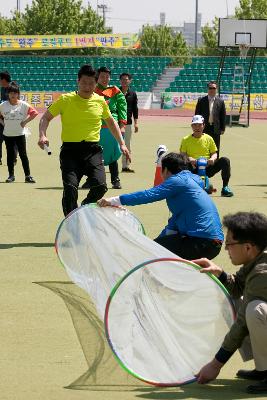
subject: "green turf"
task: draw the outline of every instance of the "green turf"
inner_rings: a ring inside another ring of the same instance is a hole
[[[32,174],[37,181],[36,185],[25,184],[20,160],[16,168],[16,182],[12,184],[3,183],[7,176],[7,165],[0,166],[1,242],[1,282],[0,292],[2,308],[1,317],[1,355],[0,359],[1,377],[0,391],[2,400],[59,400],[88,399],[93,400],[164,399],[236,399],[257,398],[244,393],[247,382],[234,379],[235,372],[239,367],[244,367],[238,354],[227,364],[220,375],[220,379],[209,386],[189,385],[179,389],[156,389],[152,387],[133,389],[126,392],[112,390],[111,386],[100,392],[67,390],[63,388],[84,372],[86,365],[69,315],[62,301],[46,289],[31,283],[35,281],[67,281],[68,279],[56,256],[53,246],[56,229],[62,218],[61,203],[61,181],[58,158],[60,142],[60,126],[58,119],[51,123],[49,133],[53,155],[49,156],[37,147],[37,120],[32,123],[32,134],[28,143],[28,150]],[[267,185],[265,161],[266,157],[266,122],[251,122],[251,128],[228,128],[222,140],[222,155],[228,155],[232,162],[232,177],[230,185],[236,195],[232,198],[220,198],[221,181],[219,176],[211,180],[219,192],[212,196],[219,209],[220,215],[241,210],[254,210],[266,213]],[[108,196],[149,187],[154,179],[156,147],[160,144],[166,144],[169,150],[178,150],[181,138],[190,132],[187,121],[177,118],[140,117],[140,132],[134,135],[133,148],[133,164],[136,174],[121,174],[123,190],[109,190]],[[150,205],[135,207],[133,211],[139,216],[149,237],[153,237],[158,234],[168,218],[168,213],[165,204],[161,202]],[[223,249],[216,261],[229,271],[233,271],[226,253]],[[81,201],[86,193],[81,189],[79,197]],[[108,182],[110,187],[110,179],[108,174]],[[248,368],[254,364],[248,363]]]

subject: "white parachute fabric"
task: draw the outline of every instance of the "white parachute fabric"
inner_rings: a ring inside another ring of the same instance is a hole
[[[95,305],[100,317],[104,319],[105,308],[107,302],[106,327],[107,335],[112,348],[117,357],[127,370],[139,378],[151,383],[158,384],[175,385],[194,380],[194,375],[200,367],[210,360],[219,348],[223,338],[233,321],[233,310],[229,299],[221,286],[209,276],[202,274],[187,261],[165,261],[157,259],[178,259],[175,255],[144,235],[141,223],[132,213],[125,209],[93,206],[84,206],[77,209],[66,218],[59,227],[56,239],[56,247],[58,255],[72,281],[85,290],[90,296]],[[111,290],[113,294],[107,303]]]
[[[195,380],[194,376],[200,369],[204,365],[212,359],[218,350],[234,319],[234,312],[232,304],[224,288],[208,275],[202,274],[190,262],[163,260],[154,260],[135,268],[122,279],[119,285],[115,287],[107,304],[105,321],[107,336],[112,349],[116,356],[128,371],[144,381],[158,385],[177,385]]]
[[[64,219],[59,228],[57,233],[55,246],[60,259],[72,281],[85,290],[91,297],[102,319],[104,318],[105,305],[111,291],[120,278],[137,265],[147,260],[165,257],[175,257],[175,255],[144,235],[142,226],[140,222],[132,213],[125,209],[110,207],[101,208],[101,207],[88,205],[77,209]]]

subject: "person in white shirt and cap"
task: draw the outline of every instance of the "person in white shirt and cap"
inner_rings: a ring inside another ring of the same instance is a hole
[[[226,157],[222,157],[218,158],[217,147],[212,137],[204,132],[205,125],[203,116],[199,115],[194,115],[191,124],[193,132],[182,139],[180,147],[180,151],[188,156],[194,172],[195,174],[197,171],[197,159],[203,157],[207,159],[206,176],[211,177],[221,171],[221,174],[223,185],[221,192],[221,196],[226,197],[232,197],[233,193],[228,185],[231,174],[231,169],[230,160]]]

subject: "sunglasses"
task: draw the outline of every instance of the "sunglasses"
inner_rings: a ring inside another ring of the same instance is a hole
[[[208,87],[209,90],[214,89],[216,89],[216,87]]]

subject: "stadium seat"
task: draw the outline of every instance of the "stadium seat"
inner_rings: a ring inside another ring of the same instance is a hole
[[[182,89],[180,85],[183,84],[183,89],[188,92],[206,92],[207,89],[206,84],[209,80],[216,80],[219,67],[220,57],[193,57],[191,63],[186,63],[181,71],[177,75],[174,80],[174,84],[170,84],[169,88],[165,91],[173,91],[175,86],[175,91]],[[267,88],[267,82],[266,78],[267,74],[267,57],[257,57],[256,60],[252,78],[251,93],[258,93],[260,87],[263,94]],[[224,91],[231,92],[233,87],[234,65],[240,65],[240,61],[239,57],[232,57],[226,57],[223,72],[221,84],[222,93]],[[247,60],[243,63],[245,71],[245,77],[248,77],[249,60]]]
[[[129,72],[133,74],[135,87],[142,91],[150,91],[156,81],[163,71],[166,65],[171,63],[171,57],[100,57],[82,56],[25,56],[8,56],[2,55],[0,61],[0,70],[8,70],[11,74],[12,78],[16,80],[23,86],[23,90],[27,91],[34,90],[44,91],[63,90],[73,90],[76,86],[76,78],[79,67],[85,63],[93,65],[96,68],[105,65],[112,69],[112,74],[117,85],[119,85],[119,75],[123,72]]]

